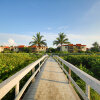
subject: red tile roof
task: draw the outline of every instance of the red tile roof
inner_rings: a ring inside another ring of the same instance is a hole
[[[20,48],[24,48],[26,46],[24,45],[20,45],[16,47]]]
[[[68,44],[68,46],[75,46],[72,44]]]
[[[38,46],[34,45],[32,46],[28,46],[34,48],[40,47],[38,48],[48,48],[45,46]]]
[[[85,46],[87,45],[76,44],[76,46]]]
[[[5,46],[2,48],[11,48],[9,46]]]
[[[86,46],[87,45],[76,44],[77,45],[71,44],[67,44],[69,45],[62,45],[65,46],[80,46],[78,47],[82,46]],[[59,45],[58,47],[60,47]]]
[[[30,46],[28,47],[34,48],[38,47],[35,45],[32,46]]]

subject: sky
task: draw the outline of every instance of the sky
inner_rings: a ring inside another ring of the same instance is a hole
[[[67,35],[67,37],[71,43],[76,44],[77,42],[77,44],[81,43],[82,44],[87,45],[87,47],[91,47],[94,42],[97,41],[100,45],[100,0],[0,0],[0,45],[29,45],[29,42],[32,41],[32,36],[39,32],[43,35],[46,40],[48,47],[56,47],[54,46],[53,45],[53,41],[58,37],[58,33],[63,32]]]

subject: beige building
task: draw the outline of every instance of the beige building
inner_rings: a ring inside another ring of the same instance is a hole
[[[77,52],[86,51],[86,45],[76,44],[77,45],[71,44],[67,44],[69,45],[62,45],[62,48],[60,45],[60,52],[61,50],[64,51],[73,52]]]
[[[0,47],[0,52],[4,51],[4,48],[2,47]]]
[[[31,47],[33,52],[37,52],[42,51],[46,52],[47,48],[46,46],[40,46],[32,45],[34,46],[29,46]]]
[[[12,47],[6,46],[0,47],[0,52],[4,51],[5,50],[9,50],[17,52],[22,51],[24,51],[24,48],[29,48],[33,51],[31,52],[37,52],[42,51],[46,52],[47,48],[46,46],[35,46],[37,45],[30,46],[21,45]]]

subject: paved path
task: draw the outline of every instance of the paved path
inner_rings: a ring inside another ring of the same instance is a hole
[[[80,100],[76,93],[70,84],[68,84],[68,81],[65,75],[61,69],[58,64],[54,59],[50,57],[45,63],[42,68],[40,72],[37,76],[35,82],[31,84],[30,89],[29,87],[28,91],[24,97],[23,100]]]

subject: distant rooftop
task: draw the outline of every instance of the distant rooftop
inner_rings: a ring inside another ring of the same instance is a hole
[[[78,46],[78,47],[82,46],[86,46],[87,45],[77,44],[65,44],[61,46]],[[60,47],[59,45],[58,47]]]

